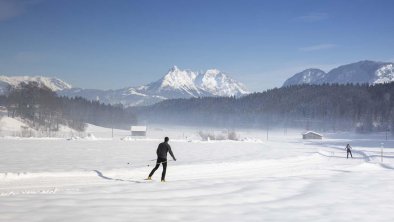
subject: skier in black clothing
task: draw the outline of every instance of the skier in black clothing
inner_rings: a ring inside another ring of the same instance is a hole
[[[157,149],[157,161],[156,165],[152,170],[147,179],[147,180],[151,180],[151,178],[160,165],[161,163],[163,166],[163,170],[161,180],[163,182],[165,182],[165,178],[167,165],[167,152],[169,152],[175,162],[176,160],[176,159],[173,153],[169,144],[168,145],[169,138],[167,137],[165,137],[164,142],[160,143]]]
[[[352,155],[351,147],[350,144],[347,144],[346,147],[347,155],[347,159],[350,153],[351,158],[353,158]]]

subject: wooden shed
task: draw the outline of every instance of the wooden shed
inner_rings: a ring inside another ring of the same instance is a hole
[[[308,132],[302,134],[303,139],[322,139],[323,136],[320,134],[312,131],[308,131]]]
[[[147,126],[131,126],[131,136],[146,136],[147,130]]]

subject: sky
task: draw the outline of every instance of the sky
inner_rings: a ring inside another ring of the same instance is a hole
[[[318,68],[328,71],[337,66],[363,60],[394,61],[394,1],[388,0],[244,0],[120,0],[113,1],[100,0],[0,0],[0,75],[14,76],[19,75],[37,75],[57,77],[76,87],[102,89],[117,89],[125,87],[142,85],[160,79],[174,64],[183,69],[199,71],[215,68],[227,73],[235,79],[242,82],[252,91],[260,91],[281,86],[286,79],[307,68]]]

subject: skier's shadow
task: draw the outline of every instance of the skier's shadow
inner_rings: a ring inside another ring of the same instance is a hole
[[[114,178],[108,177],[103,175],[103,173],[98,170],[93,170],[99,177],[106,180],[117,181],[127,182],[138,183],[144,183],[144,182],[133,180],[126,180]]]

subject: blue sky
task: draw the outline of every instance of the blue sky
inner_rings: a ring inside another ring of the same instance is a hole
[[[269,1],[245,0],[156,0],[118,0],[114,1],[100,0],[0,0],[0,75],[35,75],[56,76],[75,86],[85,88],[113,89],[144,84],[158,79],[165,74],[171,66],[176,65],[182,69],[201,70],[216,68],[228,73],[236,79],[244,83],[254,92],[279,86],[291,75],[310,67],[320,68],[326,71],[336,66],[361,60],[394,61],[394,0],[332,0],[328,1],[310,0]]]

